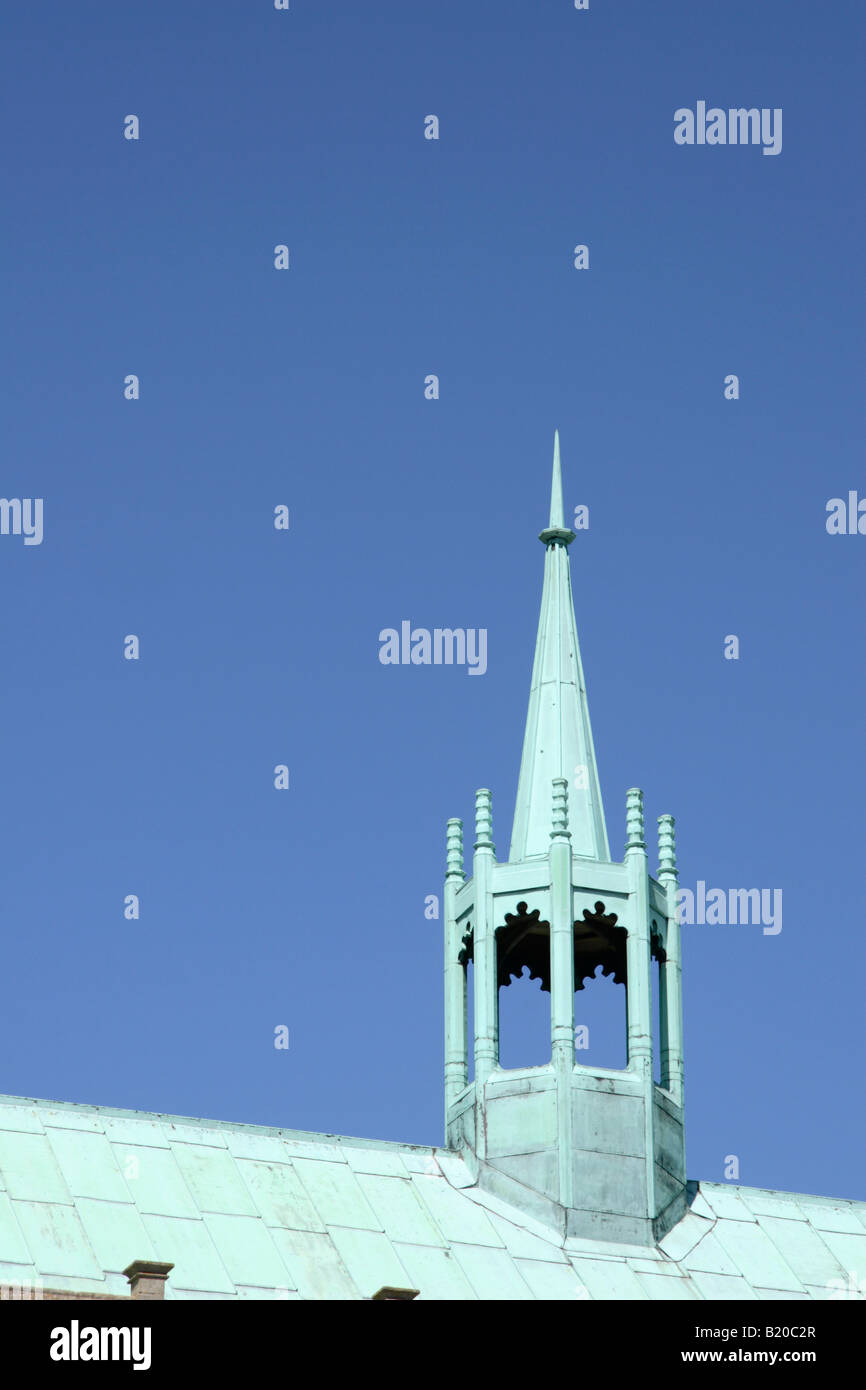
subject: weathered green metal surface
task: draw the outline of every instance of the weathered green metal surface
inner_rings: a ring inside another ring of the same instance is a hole
[[[564,525],[559,433],[555,437],[549,527],[539,534],[546,547],[543,589],[509,860],[517,863],[533,856],[547,855],[550,837],[550,801],[552,780],[558,777],[583,784],[571,800],[570,827],[574,854],[607,861],[610,856],[574,612],[568,550],[576,534]]]
[[[421,1299],[667,1299],[861,1297],[851,1274],[866,1269],[866,1204],[711,1184],[692,1187],[690,1211],[657,1247],[569,1237],[478,1185],[467,1161],[444,1150],[0,1096],[0,1284],[122,1294],[129,1292],[123,1269],[135,1258],[172,1261],[166,1298],[364,1299],[386,1285],[419,1289]]]

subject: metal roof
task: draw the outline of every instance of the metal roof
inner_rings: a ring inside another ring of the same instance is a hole
[[[859,1297],[866,1295],[866,1203],[709,1183],[690,1184],[693,1200],[688,1213],[656,1248],[561,1237],[554,1231],[475,1185],[463,1158],[449,1150],[39,1100],[0,1096],[0,1285],[34,1284],[76,1292],[127,1294],[123,1270],[136,1258],[173,1262],[166,1298],[365,1299],[386,1285],[418,1289],[426,1299],[787,1299]]]

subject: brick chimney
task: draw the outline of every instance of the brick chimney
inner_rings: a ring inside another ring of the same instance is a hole
[[[123,1271],[130,1283],[130,1295],[132,1299],[153,1300],[164,1300],[165,1284],[170,1272],[174,1267],[172,1263],[166,1263],[142,1260],[135,1260]]]

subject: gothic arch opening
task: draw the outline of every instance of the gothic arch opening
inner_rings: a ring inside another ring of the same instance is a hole
[[[574,1060],[578,1065],[624,1070],[628,1066],[627,983],[627,930],[600,899],[574,922],[575,1037]],[[497,1005],[499,1012],[499,1063],[505,1069],[545,1065],[550,1059],[550,924],[522,901],[496,930]],[[653,920],[651,932],[651,956],[654,1075],[659,1080],[662,1040],[660,1021],[661,997],[659,970],[665,959],[658,924]]]
[[[499,1062],[506,1069],[548,1064],[551,1058],[550,975],[550,924],[541,918],[539,909],[530,911],[526,902],[519,902],[514,913],[505,913],[505,922],[496,929],[496,956],[499,1016]],[[575,1040],[574,1061],[582,1065],[621,1069],[627,1067],[626,930],[599,900],[592,910],[586,909],[574,924]]]
[[[496,954],[499,1019],[499,1059],[501,1067],[514,1068],[544,1065],[550,1061],[551,1051],[550,1015],[550,924],[540,919],[540,910],[529,911],[526,902],[519,902],[515,914],[505,913],[505,923],[496,929]]]
[[[627,933],[614,912],[608,912],[604,901],[594,902],[593,909],[584,909],[574,924],[575,1028],[575,1062],[579,1065],[623,1070],[627,1065],[627,977],[626,954]]]

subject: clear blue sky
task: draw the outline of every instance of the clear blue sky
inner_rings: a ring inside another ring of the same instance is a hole
[[[561,429],[567,508],[588,504],[591,524],[571,548],[575,599],[613,856],[623,855],[626,788],[642,786],[649,816],[676,814],[682,883],[783,890],[783,932],[769,937],[757,926],[684,928],[688,1169],[692,1176],[721,1181],[725,1155],[738,1154],[743,1183],[863,1198],[864,725],[863,584],[866,536],[827,536],[826,501],[866,487],[862,461],[862,6],[852,3],[596,0],[581,14],[566,0],[387,0],[379,4],[204,0],[8,5],[4,17],[3,496],[44,498],[44,543],[0,535],[3,747],[1,1088],[3,1092],[418,1142],[441,1142],[441,922],[424,920],[424,896],[441,892],[446,817],[471,818],[475,787],[492,787],[496,849],[507,856],[538,610],[553,428]],[[783,108],[783,152],[674,145],[674,110],[697,104]],[[488,671],[380,665],[377,633],[400,624],[488,629]],[[538,985],[526,983],[525,1018],[512,1011],[505,1057],[537,1062]],[[290,245],[290,271],[273,269],[275,244]],[[124,920],[126,894],[140,894],[141,920]],[[141,377],[141,400],[122,398],[128,372]],[[723,660],[725,635],[740,636],[740,661]],[[278,503],[291,507],[288,534],[271,525]],[[141,660],[122,659],[128,633],[141,637]],[[590,270],[572,268],[576,243],[590,246]],[[290,766],[290,791],[272,788],[277,763]],[[726,374],[740,376],[740,400],[722,398]],[[139,142],[122,138],[128,113],[142,122]],[[424,400],[426,374],[440,376],[440,400]],[[277,1024],[290,1028],[289,1052],[272,1048]],[[429,113],[441,121],[439,142],[422,138]]]

